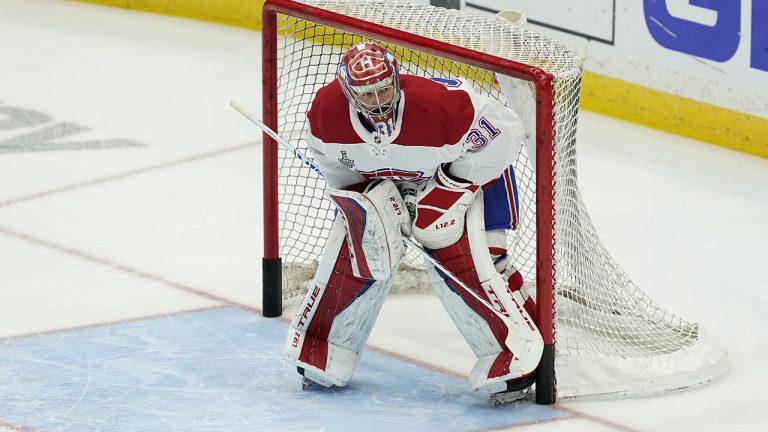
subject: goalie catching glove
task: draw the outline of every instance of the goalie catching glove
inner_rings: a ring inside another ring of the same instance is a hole
[[[419,194],[416,206],[416,215],[413,227],[413,236],[425,247],[431,249],[440,249],[456,243],[462,235],[464,231],[466,213],[480,188],[472,183],[454,180],[446,174],[441,165],[434,176],[430,178],[425,187]]]

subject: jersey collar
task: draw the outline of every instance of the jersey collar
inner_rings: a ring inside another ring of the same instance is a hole
[[[354,130],[363,142],[371,146],[371,151],[376,157],[385,158],[388,154],[386,147],[390,145],[399,135],[403,121],[405,101],[405,92],[401,91],[401,96],[398,103],[397,112],[397,121],[395,121],[394,128],[392,135],[381,134],[376,131],[369,131],[370,126],[364,124],[352,104],[348,104],[349,108],[349,118]]]

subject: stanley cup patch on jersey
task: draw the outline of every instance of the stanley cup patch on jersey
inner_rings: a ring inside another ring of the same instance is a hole
[[[350,169],[354,169],[355,165],[355,164],[354,160],[348,158],[347,156],[347,152],[345,151],[341,151],[341,158],[338,159],[339,163],[344,166]]]

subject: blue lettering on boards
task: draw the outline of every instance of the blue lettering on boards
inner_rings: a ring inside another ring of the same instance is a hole
[[[646,23],[651,34],[657,43],[667,48],[715,61],[722,62],[729,60],[736,53],[740,40],[740,30],[741,0],[687,0],[690,5],[712,10],[717,13],[715,24],[711,26],[676,17],[671,15],[667,6],[667,0],[643,0]],[[755,1],[760,4],[760,0]]]
[[[753,68],[768,71],[768,0],[753,0],[752,5],[752,29],[751,52],[751,57],[750,66]]]

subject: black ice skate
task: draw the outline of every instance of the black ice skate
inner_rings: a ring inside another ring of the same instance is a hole
[[[317,383],[304,376],[304,372],[305,372],[304,368],[298,367],[297,365],[297,369],[298,373],[302,376],[302,390],[306,391],[307,390],[311,387]]]
[[[496,406],[503,406],[525,398],[529,392],[531,387],[535,381],[535,375],[533,373],[527,376],[513,380],[507,381],[507,389],[501,392],[495,393],[490,396],[490,401]]]

